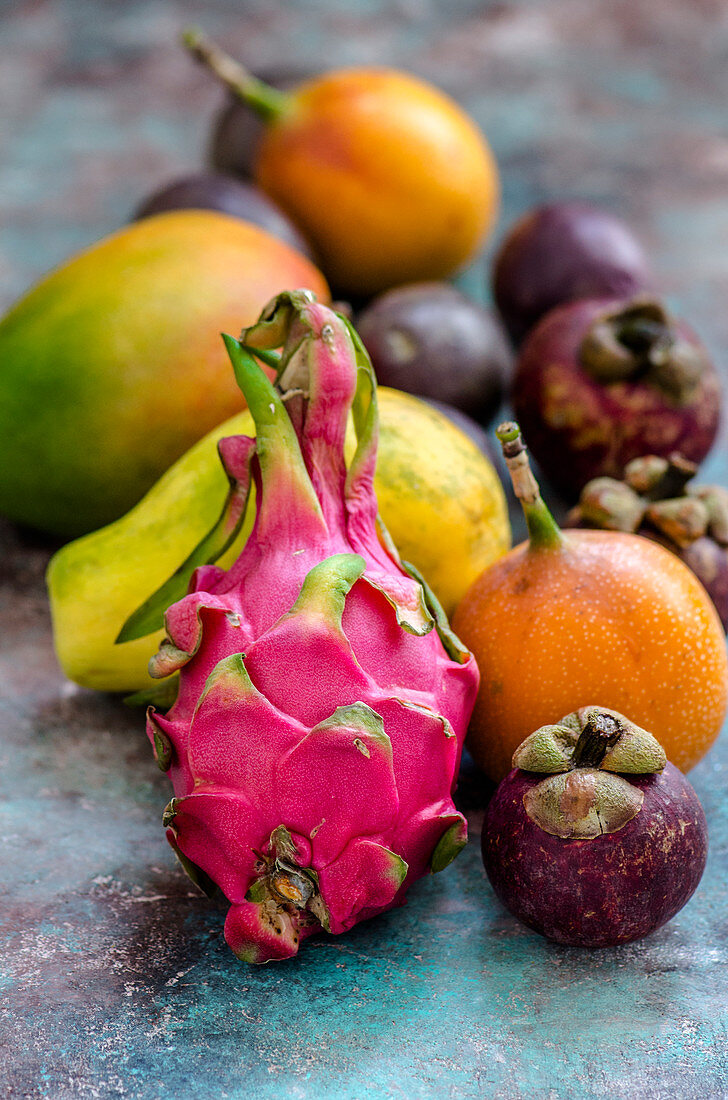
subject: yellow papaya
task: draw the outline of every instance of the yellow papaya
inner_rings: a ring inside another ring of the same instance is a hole
[[[93,530],[123,515],[198,438],[244,406],[220,337],[221,330],[234,333],[255,320],[268,301],[285,287],[307,287],[324,300],[329,299],[325,280],[308,259],[255,225],[213,211],[185,210],[156,215],[130,225],[71,259],[36,285],[0,322],[0,514],[46,531],[69,537]]]
[[[162,632],[118,645],[114,641],[126,619],[171,575],[218,519],[229,485],[215,450],[218,439],[235,434],[254,435],[253,419],[246,411],[218,426],[188,451],[127,515],[110,525],[64,546],[52,559],[47,575],[57,657],[69,678],[86,687],[111,691],[141,691],[155,684],[147,675],[147,662],[158,647]],[[380,432],[379,455],[375,481],[380,513],[401,555],[420,570],[449,614],[477,575],[510,548],[510,537],[504,493],[491,464],[468,437],[440,412],[411,395],[382,387],[379,392]],[[249,530],[253,510],[249,506],[247,521],[233,544],[217,564],[228,566],[238,555]],[[347,441],[348,457],[353,455],[355,440],[352,428]]]

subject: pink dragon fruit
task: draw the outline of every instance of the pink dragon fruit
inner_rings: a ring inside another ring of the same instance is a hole
[[[224,438],[218,450],[232,484],[228,504],[216,528],[172,579],[130,621],[120,638],[135,637],[153,624],[154,608],[172,593],[193,564],[219,556],[243,516],[250,487],[255,486],[255,524],[240,556],[228,572],[208,563],[194,569],[188,593],[166,610],[166,638],[149,669],[156,678],[179,672],[178,694],[166,716],[149,707],[147,728],[160,767],[170,773],[175,793],[163,816],[168,838],[188,873],[208,892],[219,891],[230,904],[224,934],[236,956],[253,963],[296,955],[300,941],[319,930],[341,934],[359,921],[402,903],[411,882],[446,866],[466,842],[466,822],[451,802],[462,743],[479,682],[475,662],[451,631],[432,593],[409,566],[403,565],[378,519],[373,484],[377,439],[376,383],[366,353],[351,325],[303,290],[280,295],[238,341],[224,337],[238,380],[256,424],[257,438]],[[348,411],[352,410],[359,443],[348,470],[343,455]],[[256,360],[278,367],[275,387]]]

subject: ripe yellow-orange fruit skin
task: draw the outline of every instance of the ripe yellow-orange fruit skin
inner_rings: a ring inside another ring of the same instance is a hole
[[[475,655],[481,674],[481,685],[468,736],[469,749],[479,766],[496,782],[510,770],[512,753],[529,733],[587,704],[615,709],[651,732],[662,744],[669,759],[684,772],[693,767],[706,753],[722,728],[728,697],[728,665],[724,632],[708,595],[693,573],[674,555],[657,544],[636,535],[586,530],[566,532],[563,547],[533,549],[524,542],[485,571],[466,593],[453,619],[454,630]]]
[[[490,147],[474,122],[454,101],[433,86],[410,75],[381,67],[332,71],[304,83],[291,94],[291,107],[267,125],[255,163],[256,182],[290,215],[311,242],[325,274],[338,291],[369,295],[404,282],[444,278],[473,258],[496,217],[499,197],[498,172]]]
[[[288,287],[308,287],[324,302],[330,297],[325,279],[308,259],[260,227],[214,210],[177,210],[151,216],[127,226],[71,258],[33,287],[0,322],[0,359],[2,374],[0,409],[0,512],[13,520],[62,536],[75,536],[101,527],[128,511],[172,463],[209,430],[244,405],[219,333],[250,325],[271,298]]]

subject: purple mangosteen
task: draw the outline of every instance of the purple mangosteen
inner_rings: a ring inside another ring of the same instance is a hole
[[[704,346],[685,323],[672,317],[657,299],[639,298],[627,300],[582,300],[554,309],[536,326],[521,350],[513,382],[512,397],[515,412],[534,455],[546,475],[571,500],[587,482],[598,476],[621,477],[627,462],[646,454],[666,457],[676,450],[691,462],[698,463],[707,455],[718,429],[721,390],[718,374]]]
[[[532,733],[514,753],[514,768],[500,784],[487,808],[482,837],[484,867],[498,897],[517,918],[543,935],[562,944],[589,947],[613,946],[641,938],[666,923],[687,903],[701,879],[707,856],[707,830],[704,814],[694,790],[679,770],[667,761],[663,749],[653,736],[613,710],[590,705]]]

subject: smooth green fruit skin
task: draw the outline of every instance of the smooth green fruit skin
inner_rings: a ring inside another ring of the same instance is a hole
[[[252,418],[247,409],[208,434],[175,463],[129,513],[110,525],[65,545],[51,559],[47,577],[56,651],[66,676],[85,687],[109,691],[134,691],[150,688],[153,683],[144,670],[163,637],[163,631],[116,646],[113,641],[128,615],[172,574],[218,517],[229,483],[214,450],[217,440],[231,434],[255,434]],[[252,508],[240,534],[218,564],[229,567],[240,552],[250,530],[253,514]]]
[[[181,454],[205,433],[244,406],[220,338],[220,331],[236,331],[256,318],[268,300],[287,286],[307,286],[325,301],[329,293],[322,276],[308,260],[255,225],[216,212],[187,210],[157,215],[127,227],[71,259],[40,282],[0,321],[0,512],[13,520],[69,537],[99,528],[125,513]]]

